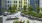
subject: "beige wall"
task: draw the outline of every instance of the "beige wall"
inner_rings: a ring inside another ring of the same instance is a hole
[[[17,4],[17,10],[19,7],[19,0],[17,0],[16,6]],[[14,0],[11,0],[12,2],[11,1],[11,5],[12,7],[15,3],[14,2]],[[23,8],[25,4],[23,3],[26,1],[22,0],[22,8]],[[27,2],[26,6],[27,4],[27,9],[28,7],[28,3],[30,3],[28,0],[25,2]],[[2,1],[2,5],[4,5],[5,5],[5,2]],[[7,4],[7,3],[6,2],[6,4]],[[3,6],[3,7],[4,7],[5,6]],[[4,4],[3,4],[3,3],[4,3]]]
[[[22,8],[23,8],[25,4],[23,3],[26,1],[22,0]],[[17,0],[17,8],[19,8],[19,0]],[[27,2],[26,6],[27,4],[27,9],[28,7],[28,2],[29,4],[28,0],[25,2]],[[12,2],[12,3],[16,4],[13,2]]]

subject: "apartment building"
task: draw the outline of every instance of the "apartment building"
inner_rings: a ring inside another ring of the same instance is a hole
[[[3,0],[0,0],[0,15],[4,14],[3,13],[3,9],[1,9],[6,7],[4,7],[4,3]]]
[[[33,8],[34,10],[32,11],[36,11],[36,7],[39,6],[39,0],[30,0],[30,4]]]
[[[4,0],[0,0],[0,15],[2,15],[4,10],[2,9],[5,8],[5,4]]]
[[[0,1],[0,9],[1,7],[1,0]]]
[[[3,12],[2,9],[7,10],[8,10],[9,7],[16,6],[17,7],[17,11],[18,9],[23,10],[24,5],[25,5],[27,9],[30,4],[30,2],[29,4],[30,0],[0,0],[0,14],[2,14]],[[1,13],[1,12],[2,12],[2,13]]]
[[[28,9],[28,2],[30,5],[29,0],[6,0],[5,7],[8,8],[11,6],[11,7],[15,5],[17,8],[18,11],[18,8],[22,10],[22,9],[24,6],[25,5]]]
[[[1,0],[0,1],[0,16],[1,14]]]

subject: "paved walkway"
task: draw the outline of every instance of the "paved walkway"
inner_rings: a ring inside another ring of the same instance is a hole
[[[18,17],[20,22],[21,20],[26,21],[25,23],[27,22],[28,19],[30,22],[31,23],[42,23],[42,21],[32,20],[29,19],[25,17],[23,17],[19,14],[22,12],[18,12],[18,13],[11,15],[10,15],[3,17],[3,23],[13,23],[14,20],[7,20],[9,21],[5,20],[10,17]]]

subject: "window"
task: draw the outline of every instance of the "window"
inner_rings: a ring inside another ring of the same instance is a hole
[[[24,2],[24,4],[27,4],[27,2]]]
[[[22,6],[22,4],[19,4],[19,6]]]
[[[22,7],[22,4],[19,4],[19,7]]]
[[[11,8],[11,3],[10,6]]]
[[[34,2],[37,4],[37,1]]]
[[[9,8],[9,3],[8,6]]]
[[[10,2],[11,4],[11,1]]]
[[[6,3],[5,6],[7,7]]]
[[[18,6],[21,7],[23,6]]]
[[[19,1],[19,3],[22,3],[22,1]]]
[[[9,4],[9,1],[8,2]]]
[[[17,3],[17,1],[14,1],[14,3]]]
[[[13,5],[17,7],[17,4],[15,4]]]

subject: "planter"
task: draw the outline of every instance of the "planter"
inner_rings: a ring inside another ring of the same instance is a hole
[[[21,13],[21,16],[26,17],[33,20],[37,20],[42,21],[42,18],[40,18],[34,17],[30,15],[26,15],[23,13]]]

